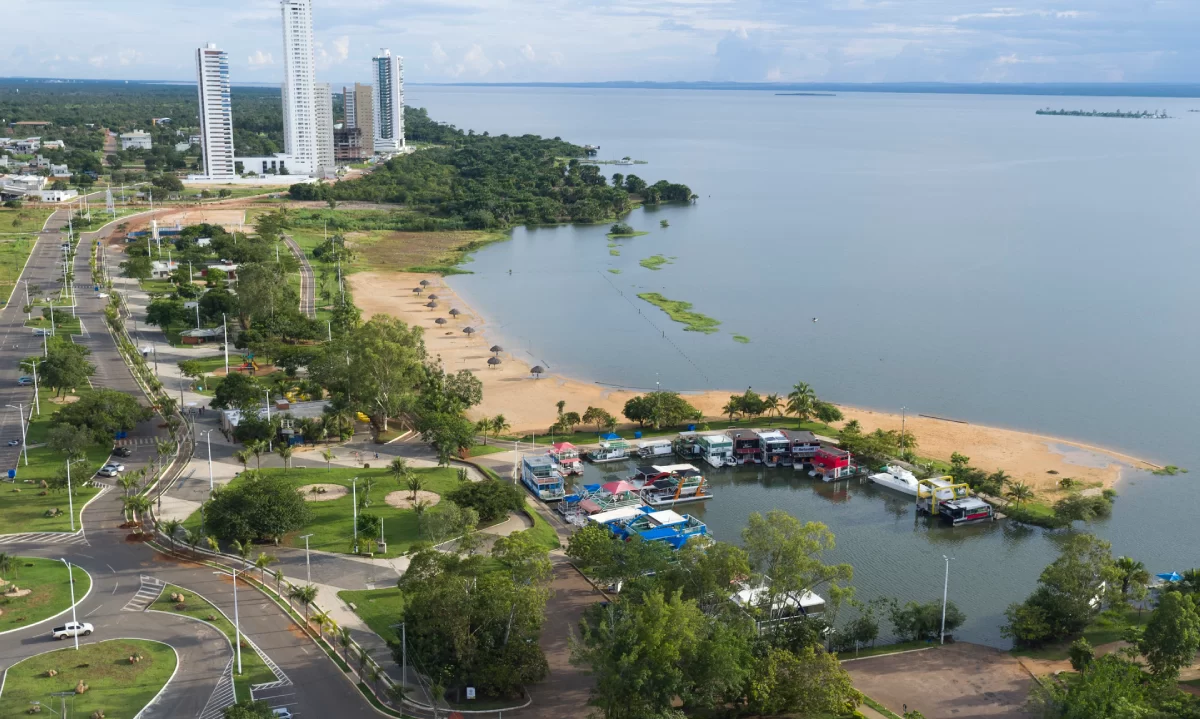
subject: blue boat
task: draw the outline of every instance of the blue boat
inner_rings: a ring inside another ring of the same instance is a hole
[[[707,526],[700,520],[690,515],[681,515],[671,510],[655,510],[651,507],[624,507],[590,516],[589,520],[605,525],[618,538],[628,542],[636,535],[644,541],[663,541],[674,549],[679,549],[691,539],[708,536]]]
[[[543,501],[558,501],[564,499],[565,491],[563,476],[557,471],[553,457],[546,455],[525,455],[522,460],[521,477],[523,484],[536,496]]]

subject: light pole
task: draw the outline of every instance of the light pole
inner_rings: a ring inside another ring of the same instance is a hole
[[[39,382],[37,372],[37,361],[32,359],[21,362],[21,366],[24,367],[26,362],[28,362],[33,374],[35,392],[34,403],[36,413],[40,416],[40,407]]]
[[[22,450],[24,454],[25,466],[28,466],[28,461],[26,441],[26,437],[25,418],[23,414],[23,403],[16,406],[12,405],[6,405],[7,407],[18,409],[20,421],[22,442]]]
[[[208,468],[210,484],[210,497],[214,490],[213,468],[211,454],[211,436],[212,428],[203,433],[206,435],[207,452],[208,454]]]
[[[242,667],[240,643],[240,627],[237,597],[237,574],[239,570],[235,568],[230,570],[232,574],[234,590],[233,589],[234,600],[235,622],[235,643],[237,662],[237,674],[242,675]],[[215,572],[213,574],[224,575],[226,572]]]
[[[75,606],[76,604],[74,591],[73,568],[69,561],[64,558],[59,559],[65,564],[68,570],[71,597],[72,611],[72,623],[76,625],[74,635],[75,649],[79,650],[79,641],[78,637],[79,633]]]
[[[353,518],[354,540],[354,552],[358,554],[358,545],[357,538],[358,534],[357,519],[356,479],[358,477],[352,478],[352,500]]]
[[[222,324],[224,339],[223,347],[225,368],[226,376],[228,376],[229,370],[228,349],[228,345],[227,322],[225,313],[222,313]]]
[[[946,611],[948,592],[949,563],[953,558],[942,555],[946,563],[942,615],[941,629],[940,636],[940,644],[944,644],[945,630]]]
[[[68,487],[68,497],[70,517],[70,523],[71,531],[75,532],[75,526],[73,510],[73,495],[71,486],[70,471],[71,464],[86,461],[86,456],[72,461],[69,458],[66,462],[66,475]]]
[[[901,457],[903,458],[905,451],[905,437],[906,415],[906,407],[902,407],[902,427],[900,441]]]
[[[305,540],[306,572],[306,581],[311,584],[311,576],[309,556],[309,538],[314,534],[308,534],[300,537]]]

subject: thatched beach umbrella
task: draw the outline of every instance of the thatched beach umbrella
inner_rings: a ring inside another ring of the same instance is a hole
[[[494,353],[497,354],[503,351],[502,347],[498,345],[494,345],[488,350]]]
[[[413,288],[412,292],[418,294],[419,297],[423,290],[423,288],[421,287],[415,287],[417,288]]]
[[[431,294],[428,296],[430,300],[436,300],[440,298],[435,294]]]
[[[449,313],[453,318],[457,318],[461,313],[462,315],[461,311],[456,308],[452,308],[449,312]]]
[[[435,320],[435,323],[439,325],[443,325],[447,323],[447,319],[440,317]]]
[[[425,306],[431,309],[435,309],[438,305],[436,301],[431,301],[425,304]]]
[[[487,360],[487,364],[492,368],[501,364],[502,361],[497,357],[492,357]]]
[[[539,376],[545,372],[545,370],[541,365],[535,366],[531,369],[531,373],[535,375],[535,379],[541,377]]]
[[[426,287],[431,284],[428,280],[424,279],[422,279],[419,283],[422,287]]]
[[[463,328],[463,332],[468,335],[468,337],[475,332],[474,328],[470,327]]]

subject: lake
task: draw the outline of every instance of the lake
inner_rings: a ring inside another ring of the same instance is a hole
[[[601,146],[597,159],[633,158],[647,163],[601,169],[688,184],[699,197],[695,204],[634,211],[625,221],[648,235],[616,241],[619,256],[610,255],[605,225],[514,229],[512,240],[477,252],[468,274],[450,280],[457,292],[487,319],[496,340],[557,373],[624,386],[686,390],[753,387],[760,392],[785,391],[797,380],[808,381],[825,399],[859,406],[936,415],[1039,432],[1112,447],[1160,463],[1200,468],[1197,429],[1200,284],[1193,277],[1200,255],[1193,233],[1200,222],[1200,112],[1200,100],[848,93],[832,97],[776,96],[767,92],[413,86],[407,99],[440,120],[480,131],[543,134]],[[998,525],[950,530],[914,522],[911,503],[872,486],[815,484],[784,469],[712,472],[718,497],[697,512],[721,539],[735,539],[749,512],[778,507],[831,526],[839,541],[831,558],[854,564],[860,597],[940,598],[944,555],[952,556],[951,596],[970,617],[958,636],[998,645],[1002,608],[1024,597],[1055,552],[1055,533]],[[1164,479],[1128,471],[1113,517],[1091,529],[1156,572],[1198,565],[1200,488],[1188,475]],[[635,295],[649,290],[685,302],[722,323],[715,335],[687,332]],[[1034,110],[1044,108],[1166,110],[1174,119],[1147,120],[1037,116]],[[638,265],[655,253],[674,259],[657,272]]]

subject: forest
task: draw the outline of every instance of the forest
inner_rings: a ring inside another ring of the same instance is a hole
[[[626,213],[638,203],[685,202],[694,198],[689,186],[661,181],[650,186],[635,175],[614,175],[611,183],[595,165],[582,164],[576,159],[585,155],[583,148],[557,138],[479,134],[432,121],[423,108],[406,108],[406,134],[411,143],[431,143],[435,146],[392,159],[365,177],[332,185],[294,185],[289,191],[294,200],[356,200],[405,204],[430,216],[432,226],[423,229],[497,229],[525,223],[598,222]]]

